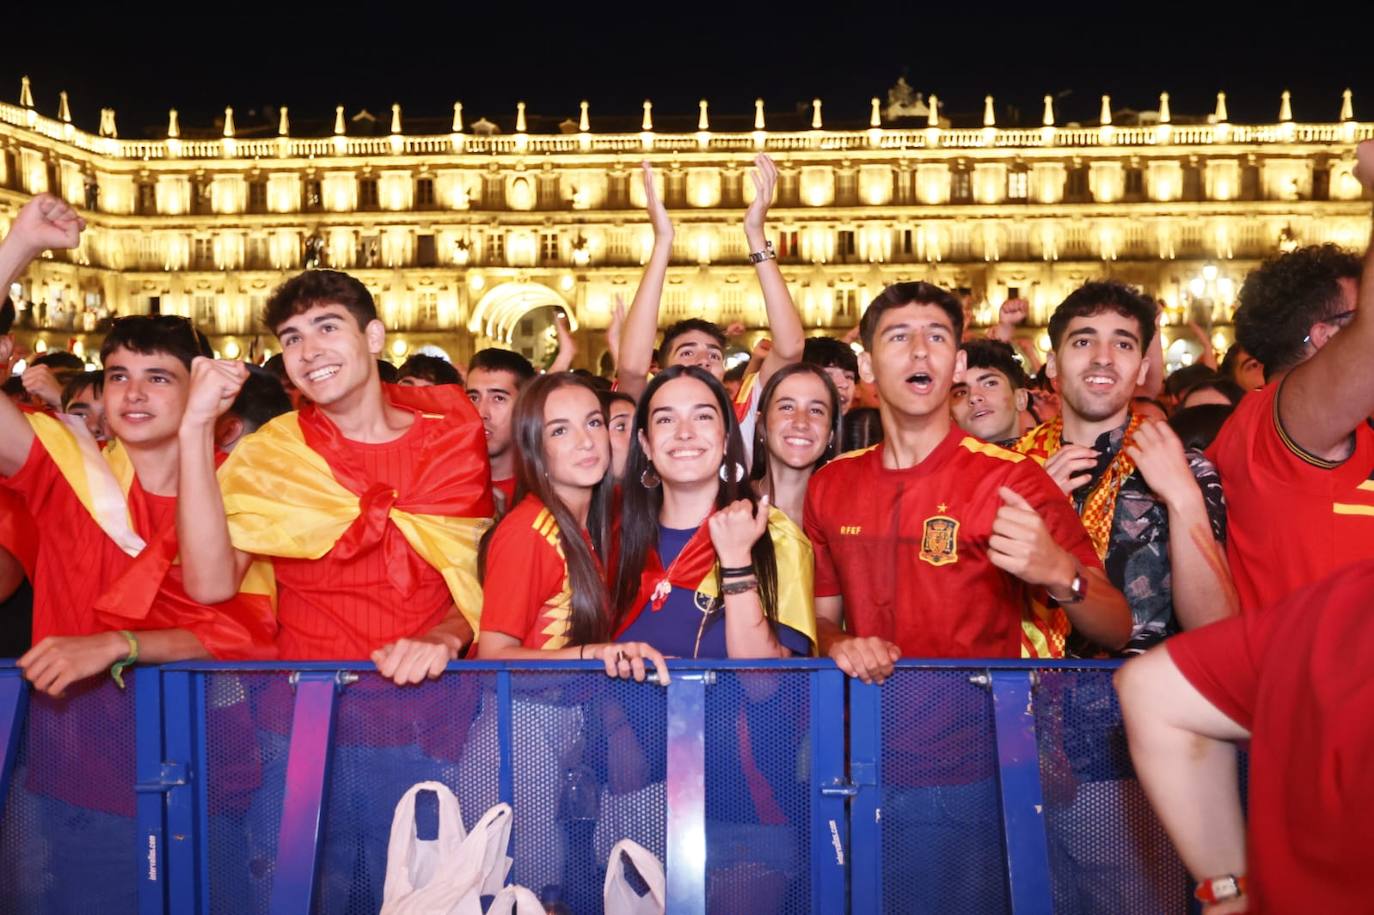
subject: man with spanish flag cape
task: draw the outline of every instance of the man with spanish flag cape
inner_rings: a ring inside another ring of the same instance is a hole
[[[381,384],[375,364],[386,334],[369,291],[356,279],[336,271],[312,269],[284,283],[267,302],[265,320],[280,340],[287,374],[308,402],[300,411],[282,415],[241,441],[215,477],[213,454],[213,421],[232,401],[247,374],[242,364],[200,360],[193,366],[193,400],[182,423],[182,500],[178,522],[190,592],[210,601],[234,590],[251,556],[271,558],[278,590],[279,653],[289,659],[373,659],[382,674],[402,684],[437,676],[473,638],[480,621],[481,587],[476,576],[476,548],[493,510],[483,425],[458,387],[412,388]]]
[[[6,489],[21,497],[42,532],[31,562],[35,590],[34,645],[18,662],[37,689],[59,695],[75,682],[113,669],[117,679],[125,661],[161,662],[209,656],[231,659],[272,657],[275,627],[270,595],[256,575],[246,581],[247,595],[234,589],[212,608],[187,596],[176,563],[175,500],[177,481],[177,429],[186,398],[189,364],[199,344],[186,319],[133,316],[117,321],[100,352],[108,377],[103,395],[115,443],[102,452],[78,417],[68,421],[39,413],[23,413],[6,398],[0,398],[0,467]],[[52,196],[40,195],[22,209],[0,248],[0,278],[6,286],[41,250],[75,247],[84,224],[68,206]]]

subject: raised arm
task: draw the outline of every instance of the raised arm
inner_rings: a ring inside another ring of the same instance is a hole
[[[723,577],[722,584],[727,652],[730,658],[783,658],[791,656],[791,651],[779,642],[764,613],[756,577],[750,574],[734,577]],[[714,513],[708,520],[710,535],[722,568],[753,568],[751,548],[760,537],[766,536],[769,512],[768,499],[765,495],[755,507],[747,500],[739,500]]]
[[[621,330],[617,369],[618,388],[637,400],[646,387],[657,335],[659,310],[667,271],[671,258],[674,229],[666,208],[659,197],[653,179],[653,170],[648,162],[643,162],[642,169],[647,211],[653,229],[654,239],[653,249]]]
[[[0,242],[0,289],[7,289],[35,257],[50,249],[68,249],[76,247],[85,224],[72,208],[55,196],[43,194],[32,199],[20,210],[4,240]],[[25,464],[33,441],[33,432],[20,410],[6,397],[0,397],[0,474],[7,476],[14,474]]]
[[[1286,435],[1304,450],[1317,457],[1338,462],[1349,456],[1352,431],[1374,414],[1374,310],[1374,241],[1365,252],[1355,314],[1347,327],[1337,333],[1338,324],[1319,321],[1309,329],[1314,346],[1319,338],[1326,343],[1285,378],[1278,405],[1279,417]],[[1359,144],[1357,175],[1367,191],[1374,190],[1374,141],[1367,140]]]
[[[252,557],[232,547],[223,501],[215,471],[214,427],[216,419],[232,405],[248,374],[245,363],[234,361],[218,361],[198,356],[193,362],[190,391],[179,431],[179,461],[177,529],[184,585],[189,596],[203,603],[218,603],[231,599],[237,592]]]
[[[771,257],[756,262],[755,268],[763,295],[772,346],[759,370],[758,384],[765,384],[774,371],[801,360],[804,343],[804,330],[800,317],[775,258]],[[745,212],[744,229],[750,252],[760,252],[766,250],[765,218],[772,201],[778,177],[777,167],[768,156],[761,154],[755,158],[756,169],[750,173],[755,187],[755,198]]]
[[[578,349],[575,339],[572,335],[566,315],[559,311],[555,317],[555,327],[558,339],[558,350],[555,358],[548,368],[549,374],[571,370]]]

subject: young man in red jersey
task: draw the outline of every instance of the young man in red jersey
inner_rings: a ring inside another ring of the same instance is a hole
[[[264,320],[280,340],[287,374],[309,403],[299,412],[285,414],[239,442],[215,480],[214,421],[231,404],[248,372],[242,363],[198,360],[193,369],[192,393],[181,427],[183,477],[178,527],[188,590],[208,601],[234,590],[253,553],[271,558],[278,588],[279,650],[285,659],[372,659],[383,675],[403,684],[437,676],[471,640],[481,609],[475,562],[476,540],[493,510],[482,425],[461,389],[451,386],[418,387],[382,386],[375,366],[385,335],[370,292],[356,278],[334,271],[312,269],[284,283],[268,301]]]
[[[500,515],[514,508],[515,476],[516,459],[512,421],[514,405],[520,389],[537,375],[533,365],[522,354],[499,348],[487,348],[477,352],[470,362],[465,383],[467,395],[481,418],[492,475],[493,494],[498,499],[497,510]]]
[[[257,600],[253,609],[237,600],[237,588],[217,599],[224,608],[203,607],[182,590],[180,570],[173,564],[178,456],[177,430],[187,398],[190,362],[198,351],[198,340],[186,319],[133,316],[118,320],[100,351],[106,375],[101,398],[116,445],[103,453],[79,417],[68,423],[44,414],[23,412],[6,398],[0,398],[0,470],[5,488],[22,497],[40,532],[34,564],[34,646],[18,662],[38,690],[59,695],[76,682],[105,672],[118,662],[135,659],[153,663],[214,655],[233,658],[271,655],[274,626],[269,604]],[[6,286],[42,249],[75,247],[83,222],[58,198],[41,195],[23,207],[0,248],[0,286]]]
[[[1077,631],[1094,643],[1114,651],[1130,637],[1130,613],[1121,594],[1108,582],[1080,522],[1048,475],[1026,457],[965,435],[950,419],[950,388],[964,378],[965,358],[959,347],[962,314],[957,298],[925,282],[891,285],[864,312],[860,374],[878,387],[885,442],[838,458],[813,476],[806,503],[805,524],[816,550],[816,605],[820,649],[847,672],[866,680],[884,680],[898,657],[1020,657],[1022,614],[1031,588],[1043,588],[1065,607]]]
[[[1374,362],[1374,244],[1361,259],[1329,245],[1299,249],[1269,261],[1250,274],[1241,288],[1235,320],[1238,343],[1263,364],[1267,384],[1243,398],[1206,453],[1220,472],[1228,504],[1227,552],[1243,612],[1272,606],[1293,591],[1349,563],[1374,556]],[[1367,191],[1374,189],[1374,140],[1359,144],[1357,174]]]
[[[21,412],[8,398],[0,396],[0,484],[10,498],[0,501],[0,511],[22,510],[33,519],[37,543],[27,542],[34,590],[33,645],[18,661],[24,675],[39,692],[64,698],[60,704],[35,696],[34,726],[51,728],[53,740],[34,740],[15,774],[8,811],[14,822],[30,823],[12,866],[0,878],[6,896],[21,911],[135,911],[138,897],[119,848],[133,832],[135,776],[129,729],[133,697],[98,682],[109,671],[122,686],[134,661],[155,663],[212,656],[231,659],[272,657],[275,624],[267,596],[227,593],[218,606],[204,606],[186,595],[176,557],[177,428],[187,399],[190,361],[198,354],[198,338],[185,318],[130,316],[116,320],[100,351],[106,377],[101,396],[114,442],[102,451],[80,417]],[[76,247],[83,224],[68,204],[43,194],[23,207],[0,246],[0,289],[7,286],[43,249]],[[59,863],[80,861],[81,880],[53,880]],[[0,520],[0,537],[13,534],[12,517]]]
[[[949,395],[965,370],[960,303],[949,292],[924,282],[890,286],[867,307],[861,325],[860,374],[878,389],[884,443],[834,460],[812,476],[803,523],[814,546],[818,648],[847,673],[869,682],[884,682],[899,657],[1018,658],[1022,652],[1022,623],[1033,589],[1058,599],[1083,637],[1114,651],[1131,635],[1130,614],[1124,599],[1105,577],[1082,525],[1052,480],[1033,460],[967,435],[952,423]],[[994,912],[1007,907],[1005,884],[988,876],[1002,867],[996,844],[985,839],[997,826],[996,771],[986,747],[990,725],[987,694],[961,674],[945,680],[921,675],[884,688],[902,690],[890,700],[883,757],[885,866],[910,872],[925,907]]]

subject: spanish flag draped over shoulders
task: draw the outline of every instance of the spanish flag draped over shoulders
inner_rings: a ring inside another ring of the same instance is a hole
[[[268,557],[319,559],[331,551],[342,560],[380,542],[388,522],[394,523],[415,555],[443,575],[455,602],[475,633],[479,629],[482,589],[477,577],[477,547],[494,511],[485,436],[479,416],[459,386],[410,387],[382,385],[391,404],[437,421],[416,447],[422,449],[423,465],[406,491],[399,491],[386,481],[369,480],[339,429],[314,404],[278,417],[241,441],[218,471],[232,541],[237,550]],[[409,591],[414,559],[410,554],[388,557],[388,571],[402,593]]]
[[[269,569],[259,564],[250,569],[237,597],[218,605],[205,605],[193,600],[183,590],[177,565],[177,537],[174,523],[148,533],[146,538],[135,530],[129,502],[135,482],[135,469],[125,449],[117,442],[102,451],[78,418],[55,418],[38,412],[26,416],[37,437],[81,504],[105,535],[134,561],[104,591],[93,607],[97,621],[111,629],[157,630],[182,628],[192,633],[215,658],[233,660],[275,658],[275,593]]]
[[[1043,589],[1031,589],[1022,622],[1021,658],[1058,659],[1065,657],[1068,637],[1072,628],[1065,610],[1049,600]],[[1062,436],[1062,421],[1041,423],[1027,432],[1013,445],[1013,450],[1030,457],[1042,466],[1059,447]]]
[[[814,580],[814,559],[810,541],[801,530],[782,510],[770,508],[768,534],[773,543],[777,570],[777,621],[805,635],[811,642],[814,650],[816,639],[813,584]],[[649,605],[651,612],[659,610],[673,588],[687,589],[715,599],[720,593],[717,557],[711,540],[707,523],[703,522],[666,571],[656,549],[651,549],[647,556],[635,602],[617,628],[616,637],[620,637]]]

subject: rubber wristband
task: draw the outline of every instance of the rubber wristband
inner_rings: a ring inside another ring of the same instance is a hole
[[[723,578],[744,577],[754,575],[755,569],[753,564],[741,567],[727,567],[721,566],[719,575]]]
[[[137,638],[129,630],[119,630],[120,634],[127,640],[129,647],[129,653],[127,657],[114,663],[110,669],[110,675],[120,689],[124,689],[125,685],[122,675],[124,669],[136,663],[139,657],[139,644]]]

